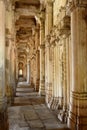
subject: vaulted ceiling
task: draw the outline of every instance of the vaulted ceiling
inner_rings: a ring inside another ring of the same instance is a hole
[[[32,46],[34,49],[35,47],[33,47],[34,44],[33,42],[35,41],[34,32],[35,28],[37,28],[38,24],[38,22],[36,18],[37,17],[39,16],[40,12],[40,0],[15,0],[15,20],[16,36],[16,44],[18,53],[18,57],[19,61],[25,60],[24,59],[28,56]]]

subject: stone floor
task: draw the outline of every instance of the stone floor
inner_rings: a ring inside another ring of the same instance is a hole
[[[37,92],[33,91],[35,90],[30,87],[29,89],[29,86],[25,87],[23,87],[23,83],[21,87],[21,85],[17,87],[16,96],[14,100],[14,106],[8,108],[8,118],[9,130],[68,130],[67,126],[66,125],[61,123],[56,117],[54,113],[46,107],[44,97],[40,97]],[[27,96],[26,94],[27,92]]]

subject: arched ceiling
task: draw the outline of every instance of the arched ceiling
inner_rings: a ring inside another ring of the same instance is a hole
[[[40,12],[40,2],[42,1],[38,0],[15,0],[15,22],[16,38],[16,43],[18,55],[18,59],[20,60],[24,60],[24,58],[26,58],[29,53],[29,48],[31,51],[31,46],[33,49],[35,44],[34,43],[35,39],[34,38],[33,31],[36,27],[37,28],[38,25],[37,16],[39,16]]]

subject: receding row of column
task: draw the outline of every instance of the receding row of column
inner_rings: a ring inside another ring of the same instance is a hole
[[[87,81],[86,83],[87,77],[87,72],[86,74],[87,66],[87,55],[86,57],[87,49],[86,44],[87,40],[86,36],[87,32],[86,27],[87,29],[87,18],[86,20],[87,15],[85,12],[86,10],[87,2],[79,1],[74,2],[72,1],[68,8],[68,12],[70,6],[71,12],[71,21],[70,25],[67,24],[69,20],[68,15],[61,19],[63,20],[60,25],[58,29],[60,31],[55,34],[55,30],[53,31],[54,33],[54,39],[52,42],[53,36],[50,34],[53,32],[49,33],[49,38],[47,38],[48,42],[49,43],[45,42],[46,46],[45,52],[46,58],[45,57],[46,72],[45,79],[46,99],[47,105],[51,107],[52,109],[61,108],[63,112],[58,115],[58,116],[62,121],[66,120],[67,116],[68,121],[68,125],[71,129],[75,130],[86,130],[87,126],[87,114],[86,110],[87,104],[87,97],[86,99],[87,93]],[[50,52],[51,48],[53,51],[53,58],[51,63],[50,61]],[[69,26],[71,25],[71,36],[70,33],[69,29],[70,30]],[[53,80],[49,80],[51,76],[52,74]],[[58,35],[59,39],[58,42],[56,37],[56,35],[57,37]],[[69,114],[69,118],[68,115],[64,118],[65,114]],[[50,63],[51,65],[53,67],[50,67]],[[64,117],[62,118],[62,120],[60,116]]]

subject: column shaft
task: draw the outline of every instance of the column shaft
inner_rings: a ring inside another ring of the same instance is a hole
[[[45,26],[46,24],[45,33],[46,31],[45,35],[48,35],[50,32],[52,28],[53,24],[53,2],[50,0],[51,1],[47,1],[46,8],[46,21]]]
[[[0,0],[0,130],[4,129],[2,130],[6,129],[6,124],[5,126],[6,122],[6,108],[5,93],[5,88],[6,90],[5,85],[5,5],[4,1],[2,1]]]
[[[36,91],[39,91],[39,84],[40,80],[39,82],[40,78],[40,54],[39,50],[37,50],[36,57],[36,89],[35,87]]]
[[[83,16],[85,12],[85,8],[81,6],[77,6],[79,7],[74,8],[72,12],[71,13],[71,87],[70,104],[69,121],[69,126],[70,126],[72,130],[86,130],[87,128],[87,110],[86,112],[87,106],[87,37],[86,39],[87,31],[87,22],[83,17]]]

